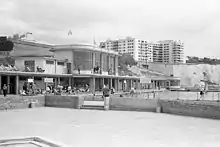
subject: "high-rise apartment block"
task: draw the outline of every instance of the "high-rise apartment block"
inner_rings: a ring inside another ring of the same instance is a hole
[[[163,41],[158,41],[158,42],[154,44],[153,49],[153,62],[166,63],[172,63],[170,64],[177,63],[184,63],[184,46],[183,42],[179,41],[169,40],[165,40]]]
[[[134,59],[141,65],[147,65],[148,62],[153,62],[153,44],[148,41],[144,40],[142,40],[130,37],[128,37],[124,39],[114,40],[108,40],[104,42],[101,42],[100,45],[101,48],[105,48],[110,50],[114,50],[121,54],[128,53],[133,56]]]

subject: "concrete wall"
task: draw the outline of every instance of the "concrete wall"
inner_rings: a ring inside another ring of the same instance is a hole
[[[43,70],[45,70],[45,72],[43,73],[56,74],[56,68],[55,70],[56,66],[56,62],[53,60],[51,60],[55,63],[53,64],[46,64],[46,60],[48,59],[43,59]],[[50,60],[49,59],[49,61],[50,61]]]
[[[0,110],[3,110],[7,108],[8,109],[20,109],[29,108],[30,106],[30,102],[33,101],[37,101],[37,103],[35,103],[35,107],[44,107],[45,105],[45,96],[23,96],[25,97],[14,98],[10,99],[10,98],[7,99],[7,101],[6,101],[2,99],[0,101]],[[9,101],[10,100],[11,104],[9,105],[5,103],[7,103],[8,99]]]
[[[64,67],[63,65],[57,65],[57,62],[56,64],[56,74],[66,74],[67,72],[67,68],[65,63]]]
[[[181,101],[173,100],[161,100],[160,99],[159,104],[162,108],[162,113],[167,113],[179,115],[189,116],[207,118],[211,118],[220,119],[220,103],[215,101],[187,101],[179,100]]]
[[[75,68],[73,63],[74,63],[73,55],[74,55],[72,50],[64,51],[61,50],[61,51],[58,50],[54,52],[54,56],[57,60],[61,60],[62,61],[66,59],[68,59],[68,62],[72,64],[71,65],[72,70]],[[65,66],[65,71],[66,69],[66,64]]]
[[[45,95],[45,106],[50,107],[66,108],[73,108],[77,109],[80,104],[81,106],[83,102],[83,98],[79,96],[66,96],[54,95],[50,95],[52,96],[47,95],[46,97]]]
[[[155,99],[144,99],[128,98],[111,98],[110,101],[110,109],[113,110],[128,110],[133,111],[131,110],[138,111],[150,111],[155,112],[157,107],[157,100]]]

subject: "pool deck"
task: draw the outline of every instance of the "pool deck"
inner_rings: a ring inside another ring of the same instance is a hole
[[[154,147],[220,147],[220,128],[219,121],[199,118],[176,116],[164,114],[146,112],[108,111],[84,110],[53,108],[37,108],[35,109],[29,109],[5,111],[0,111],[0,140],[3,139],[27,137],[32,136],[37,136],[48,139],[57,143],[66,144],[67,146],[78,147],[104,147],[102,146],[109,147],[147,147],[145,146]]]

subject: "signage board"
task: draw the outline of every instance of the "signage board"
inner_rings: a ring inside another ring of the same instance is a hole
[[[28,79],[29,84],[30,83],[33,83],[34,81],[34,79]]]
[[[53,83],[53,78],[44,78],[44,82],[47,83]]]

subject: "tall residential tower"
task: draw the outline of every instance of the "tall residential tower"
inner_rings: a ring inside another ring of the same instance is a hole
[[[128,37],[124,39],[112,40],[108,40],[104,42],[101,42],[100,45],[101,48],[105,48],[110,50],[114,50],[121,54],[128,53],[133,56],[134,59],[141,65],[147,65],[148,62],[153,62],[153,44],[148,41],[144,40],[142,40],[130,37]]]
[[[165,40],[163,41],[158,41],[158,42],[154,44],[153,49],[153,62],[166,63],[172,63],[170,64],[179,63],[184,63],[184,46],[183,42],[179,41],[169,40]]]

